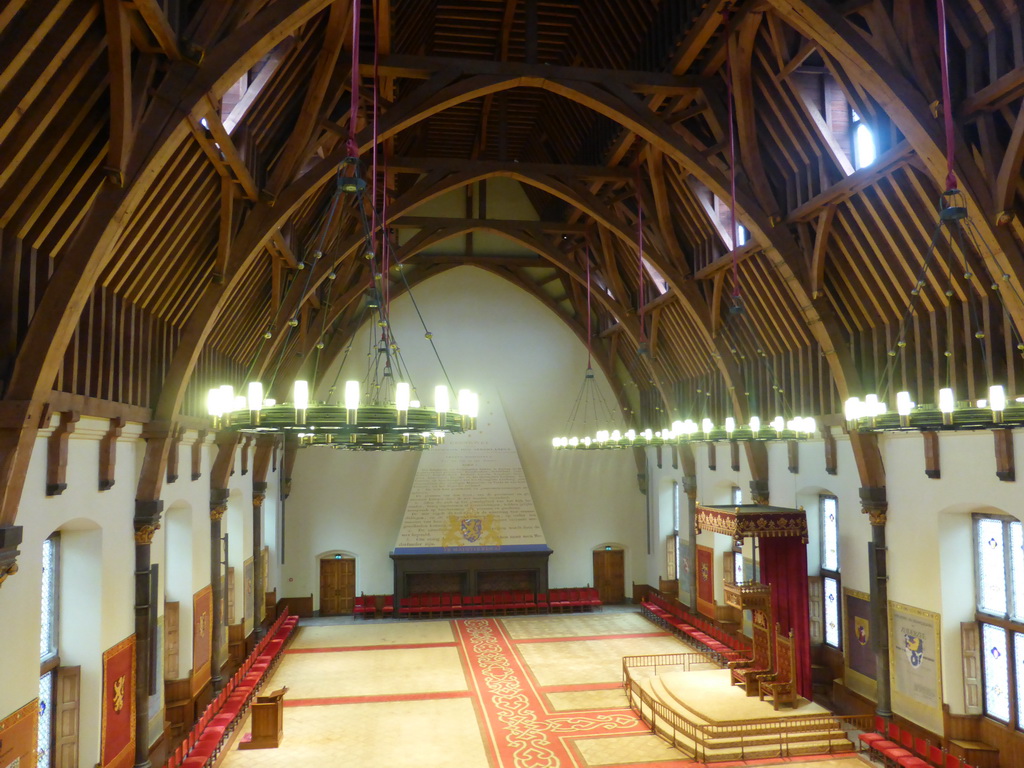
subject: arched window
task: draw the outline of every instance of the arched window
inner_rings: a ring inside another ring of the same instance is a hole
[[[1020,729],[1024,723],[1024,527],[1021,522],[1010,518],[977,515],[974,520],[977,589],[976,618],[979,628],[984,686],[983,702],[985,715]]]
[[[872,130],[862,120],[856,111],[851,109],[851,128],[853,151],[853,166],[858,170],[870,165],[875,161],[877,154],[875,139]]]
[[[838,503],[835,495],[821,494],[819,498],[819,505],[821,529],[821,561],[822,595],[824,622],[824,641],[828,645],[841,650],[842,633],[840,601],[841,591],[838,522]]]
[[[50,768],[53,763],[54,720],[55,716],[54,695],[59,664],[58,647],[59,585],[59,534],[54,534],[44,541],[42,555],[40,656],[41,670],[39,689],[38,750],[37,768]]]

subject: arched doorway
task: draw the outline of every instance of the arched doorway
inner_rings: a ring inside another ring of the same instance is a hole
[[[320,616],[346,615],[353,613],[355,592],[355,557],[339,552],[319,557]]]
[[[598,591],[603,604],[622,604],[625,600],[624,549],[616,545],[608,544],[594,549],[593,554],[594,584]]]

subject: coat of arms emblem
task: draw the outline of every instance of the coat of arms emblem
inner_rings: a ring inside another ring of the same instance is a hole
[[[861,617],[856,617],[854,630],[857,642],[862,646],[867,644],[870,636],[870,625],[868,619]]]
[[[481,518],[463,518],[460,523],[461,536],[467,541],[471,543],[477,542],[481,537],[483,533],[483,526]]]
[[[912,667],[917,668],[922,664],[924,656],[924,643],[922,637],[904,633],[904,648],[910,663]]]

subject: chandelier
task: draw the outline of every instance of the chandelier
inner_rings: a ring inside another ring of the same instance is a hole
[[[392,251],[387,227],[383,228],[380,260],[373,247],[375,228],[366,210],[367,183],[360,176],[360,162],[352,156],[343,164],[353,169],[353,175],[338,175],[335,191],[311,255],[313,264],[321,257],[342,195],[350,196],[363,225],[362,255],[368,266],[371,280],[365,308],[370,315],[370,326],[378,329],[376,337],[372,336],[366,375],[362,381],[346,380],[339,402],[312,402],[308,379],[293,381],[291,402],[279,403],[266,396],[262,381],[250,380],[239,394],[228,384],[208,390],[207,407],[215,428],[248,433],[279,433],[297,436],[300,445],[366,451],[423,450],[442,443],[446,436],[476,429],[479,402],[477,394],[464,388],[455,395],[430,332],[423,324],[424,334],[440,364],[447,383],[435,387],[432,408],[420,403],[391,326],[389,308],[388,261]],[[419,317],[424,322],[400,263],[397,269]],[[323,327],[316,345],[316,369],[327,329]],[[328,295],[320,300],[324,319],[329,312]],[[299,324],[291,319],[287,324],[289,332]],[[313,271],[304,259],[299,267]],[[281,342],[281,355],[287,347],[287,338]],[[263,340],[271,338],[271,331],[263,333]],[[339,367],[339,378],[344,367],[344,359]],[[337,387],[331,386],[328,401]]]
[[[954,274],[962,274],[964,292],[973,317],[975,352],[981,360],[986,360],[986,328],[979,318],[977,304],[986,300],[998,305],[1003,303],[1001,285],[993,279],[988,286],[977,276],[985,274],[987,264],[997,263],[994,253],[969,216],[965,197],[959,189],[955,172],[955,145],[948,70],[947,35],[944,0],[937,0],[947,169],[946,188],[939,200],[939,216],[927,254],[910,295],[894,345],[887,350],[888,360],[879,380],[879,391],[861,398],[852,396],[844,403],[844,414],[849,428],[864,432],[923,430],[962,430],[1002,428],[1024,425],[1024,397],[1008,394],[1004,386],[994,381],[990,363],[987,399],[967,400],[957,396],[951,383],[953,349],[958,346],[953,337],[952,324],[947,322],[945,344],[946,386],[938,389],[937,402],[917,404],[908,390],[896,392],[894,403],[888,401],[888,391],[899,357],[905,354],[909,330],[922,302],[922,294],[929,271],[939,259],[939,245],[945,243],[947,284],[944,292],[949,302],[954,294]],[[1024,343],[1012,321],[1008,321],[1009,334],[1013,334],[1016,352],[1024,354]],[[1008,274],[1001,274],[1003,285],[1021,299]]]

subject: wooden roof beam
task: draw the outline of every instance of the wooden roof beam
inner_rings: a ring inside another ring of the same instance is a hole
[[[182,59],[182,53],[178,40],[178,36],[171,26],[160,4],[155,0],[126,0],[138,13],[144,22],[146,27],[157,43],[161,51],[171,60],[178,60]]]
[[[579,165],[571,164],[474,160],[464,160],[453,158],[432,158],[398,157],[389,160],[389,172],[397,174],[421,174],[431,171],[464,172],[472,170],[486,172],[514,171],[528,175],[547,175],[565,179],[612,181],[629,181],[635,177],[635,170],[621,166]]]
[[[474,223],[511,229],[550,233],[570,233],[583,234],[591,230],[588,225],[576,223],[524,220],[496,219],[475,219],[455,217],[403,216],[390,222],[389,226],[395,228],[406,228],[443,227]]]
[[[107,156],[107,169],[117,186],[123,186],[133,138],[133,102],[131,44],[128,16],[121,0],[103,0],[103,8],[107,34],[107,46],[110,77],[110,134]]]
[[[378,72],[382,76],[420,80],[428,80],[440,71],[453,70],[465,75],[477,75],[507,77],[521,77],[560,80],[572,80],[600,84],[612,82],[621,84],[638,93],[647,94],[674,95],[717,86],[711,77],[680,75],[635,71],[564,66],[534,65],[517,62],[502,62],[434,56],[391,55],[379,57]],[[371,56],[359,66],[361,75],[369,77],[373,75],[374,65]]]

